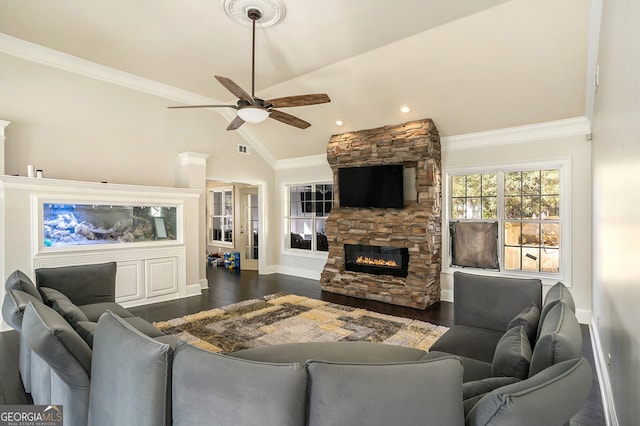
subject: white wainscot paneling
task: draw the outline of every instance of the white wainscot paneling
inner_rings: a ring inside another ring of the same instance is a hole
[[[145,298],[144,287],[143,262],[138,260],[126,261],[118,262],[117,266],[116,283],[116,299],[119,303]]]
[[[149,259],[145,261],[146,265],[146,273],[147,297],[154,297],[178,292],[178,276],[177,272],[178,266],[178,259],[174,256],[165,258]]]

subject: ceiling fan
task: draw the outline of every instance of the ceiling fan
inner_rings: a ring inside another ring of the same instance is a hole
[[[226,130],[236,130],[246,122],[257,123],[261,122],[268,118],[274,119],[286,124],[303,129],[308,128],[311,124],[290,114],[279,111],[273,108],[293,107],[319,104],[330,102],[328,94],[316,94],[298,95],[264,100],[255,96],[255,33],[256,21],[262,17],[261,11],[255,8],[248,8],[247,15],[252,21],[253,30],[252,45],[252,87],[250,95],[238,85],[229,78],[218,76],[214,76],[225,88],[239,98],[236,105],[203,105],[173,106],[167,107],[172,109],[185,108],[208,108],[225,107],[232,108],[238,111],[235,119],[231,121]]]

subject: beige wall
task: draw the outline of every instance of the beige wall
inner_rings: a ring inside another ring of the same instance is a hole
[[[487,166],[555,160],[570,159],[571,167],[571,216],[569,220],[572,240],[571,251],[572,268],[570,281],[565,283],[571,286],[571,292],[576,302],[577,314],[581,322],[589,322],[591,307],[591,273],[590,264],[591,232],[590,228],[591,212],[591,144],[583,135],[574,136],[463,150],[448,151],[446,145],[443,149],[442,163],[444,172],[449,168]],[[444,273],[441,278],[443,293],[452,295],[452,276]],[[556,281],[544,281],[545,286],[553,285]]]
[[[600,84],[596,95],[593,125],[593,307],[594,331],[599,335],[600,355],[603,359],[604,373],[609,378],[619,425],[637,424],[640,417],[640,328],[640,279],[635,265],[638,261],[640,232],[640,192],[637,187],[640,174],[640,53],[640,9],[637,0],[617,0],[603,3],[599,56]],[[605,367],[609,353],[611,357],[610,366]]]
[[[5,130],[5,174],[25,176],[28,163],[44,170],[44,178],[172,187],[181,186],[182,174],[179,153],[186,152],[209,154],[206,171],[207,178],[223,178],[229,181],[263,184],[267,194],[273,192],[274,170],[254,151],[252,155],[237,154],[237,143],[247,144],[236,132],[226,132],[227,121],[217,112],[205,110],[167,110],[167,106],[176,103],[162,98],[0,53],[0,119],[12,122]],[[268,244],[264,252],[270,254],[273,250]],[[266,261],[273,263],[275,259],[268,255]],[[268,202],[267,211],[274,207]]]

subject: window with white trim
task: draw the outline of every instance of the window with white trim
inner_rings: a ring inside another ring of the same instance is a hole
[[[326,221],[333,206],[333,183],[310,183],[308,184],[297,184],[285,185],[285,204],[284,208],[285,216],[285,245],[286,249],[303,250],[314,252],[328,252],[328,244],[326,234]]]
[[[568,187],[568,160],[552,164],[536,164],[529,167],[503,168],[488,170],[451,170],[447,171],[448,197],[447,222],[449,226],[448,240],[450,263],[452,267],[473,265],[473,267],[545,277],[560,277],[563,272],[564,245],[569,245],[568,205],[563,204],[563,193]],[[465,227],[463,232],[456,233],[456,224],[473,223],[486,223],[485,227]],[[489,223],[498,224],[498,233],[487,234]],[[490,251],[496,251],[497,246],[498,264],[491,263]],[[457,262],[456,249],[463,253],[463,262]],[[477,263],[477,259],[485,259],[485,263]],[[486,235],[492,235],[493,239],[487,239]]]
[[[233,187],[225,187],[223,188],[216,188],[209,191],[208,219],[209,225],[209,243],[227,245],[231,246],[233,243],[233,220],[234,216],[233,191]]]

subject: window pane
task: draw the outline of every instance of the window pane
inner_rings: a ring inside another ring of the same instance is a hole
[[[312,223],[311,219],[293,219],[290,221],[291,231],[291,243],[290,247],[293,248],[311,250],[312,228]]]
[[[539,272],[539,265],[540,257],[538,248],[534,248],[522,247],[522,271]]]
[[[222,215],[222,192],[217,191],[219,192],[213,192],[213,214],[218,216]]]
[[[559,219],[559,204],[560,202],[558,194],[554,196],[541,196],[541,219]]]
[[[559,194],[559,170],[555,169],[556,170],[543,170],[541,179],[542,185],[542,194]]]
[[[452,176],[452,197],[466,197],[466,178],[465,174],[460,176]]]
[[[322,219],[316,219],[316,245],[317,243],[316,251],[328,251],[328,243],[326,235],[326,220]]]
[[[467,198],[467,206],[466,219],[481,219],[481,198]]]
[[[522,193],[525,195],[540,195],[540,171],[528,171],[522,173]]]
[[[531,246],[540,247],[540,242],[539,223],[522,223],[522,246]]]
[[[510,219],[519,219],[522,217],[521,204],[521,196],[510,196],[505,198],[505,218]]]
[[[496,174],[483,174],[482,177],[482,196],[496,196],[497,192],[497,181]]]
[[[522,218],[531,219],[538,219],[540,216],[540,196],[523,196],[522,199]]]
[[[467,175],[467,196],[472,196],[476,197],[481,195],[481,175]]]
[[[504,190],[506,195],[521,195],[521,172],[509,172],[504,174],[504,183],[505,187]]]
[[[520,247],[505,247],[505,269],[510,270],[520,270]]]
[[[482,197],[482,219],[493,219],[497,218],[497,201],[495,197]]]
[[[455,198],[453,199],[452,200],[452,213],[451,211],[452,218],[459,219],[464,219],[465,215],[465,210],[466,202],[465,198]]]
[[[521,223],[513,222],[505,222],[505,245],[515,245],[519,246],[521,243]]]
[[[555,273],[559,272],[559,249],[542,249],[541,252],[541,272]]]
[[[555,223],[542,223],[543,245],[546,247],[559,247],[560,237],[560,231],[559,229],[560,225]]]
[[[222,241],[222,217],[213,217],[212,220],[212,238],[213,240]]]

